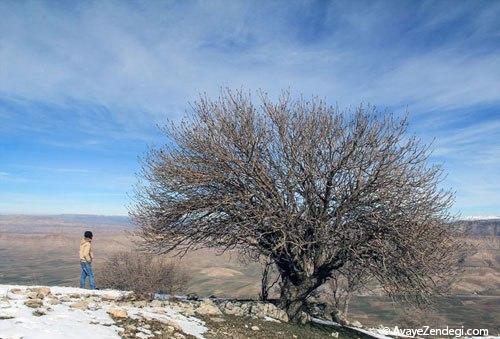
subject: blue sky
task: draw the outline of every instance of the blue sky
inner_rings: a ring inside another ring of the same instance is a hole
[[[263,89],[275,96],[283,87],[307,96],[316,95],[341,106],[355,105],[362,101],[399,113],[410,112],[412,130],[426,141],[435,140],[435,154],[431,161],[443,162],[448,176],[443,185],[457,190],[454,211],[466,215],[500,215],[500,19],[500,1],[151,1],[147,2],[129,1],[5,1],[0,2],[0,180],[0,213],[64,213],[125,214],[138,166],[137,158],[148,146],[161,144],[163,140],[155,125],[181,116],[200,91],[216,96],[220,87]]]

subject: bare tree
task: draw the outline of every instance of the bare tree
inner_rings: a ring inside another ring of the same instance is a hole
[[[354,266],[350,264],[346,264],[341,268],[332,273],[331,277],[326,284],[326,290],[323,295],[327,302],[333,306],[337,317],[339,318],[343,318],[347,315],[350,301],[354,294],[361,292],[364,290],[368,290],[367,286],[371,277],[369,270],[358,265]]]
[[[280,276],[273,273],[275,273],[273,269],[275,266],[271,259],[267,258],[261,260],[262,269],[261,280],[261,290],[259,294],[259,299],[262,301],[269,301],[269,294],[271,291],[279,281]]]
[[[131,250],[117,252],[112,255],[103,263],[97,267],[97,275],[99,285],[104,288],[110,288],[135,291],[136,296],[143,298],[151,298],[154,293],[170,293],[182,291],[186,292],[186,286],[189,281],[189,275],[187,271],[167,258],[155,256],[151,254]]]
[[[442,174],[440,167],[428,164],[429,148],[415,137],[406,135],[407,120],[380,113],[373,107],[360,106],[352,112],[330,107],[320,100],[294,100],[286,92],[274,103],[263,94],[259,105],[254,104],[250,94],[228,91],[223,92],[217,101],[202,97],[194,104],[190,113],[181,123],[168,125],[164,130],[169,138],[168,144],[158,149],[152,149],[144,159],[142,180],[137,189],[136,204],[131,211],[131,217],[140,227],[139,233],[148,249],[157,252],[184,251],[205,247],[225,250],[236,249],[270,258],[276,266],[281,278],[280,301],[292,321],[300,321],[306,297],[345,265],[362,265],[394,297],[418,304],[427,302],[442,280],[449,276],[456,261],[457,245],[447,226],[452,193],[438,189]]]

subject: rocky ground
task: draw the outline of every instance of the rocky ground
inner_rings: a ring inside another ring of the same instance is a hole
[[[243,338],[348,338],[384,337],[360,329],[350,328],[331,323],[318,321],[310,321],[302,325],[289,324],[287,314],[272,304],[253,301],[246,302],[214,299],[192,300],[181,298],[148,301],[136,299],[133,293],[120,291],[108,290],[93,291],[68,287],[20,286],[0,285],[0,339],[29,338],[43,339],[72,338]]]

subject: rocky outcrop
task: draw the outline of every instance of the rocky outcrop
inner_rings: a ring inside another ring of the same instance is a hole
[[[242,301],[211,298],[202,299],[194,298],[179,298],[173,297],[161,300],[137,300],[132,293],[117,291],[91,291],[77,288],[47,287],[21,287],[0,285],[0,333],[8,338],[13,337],[37,337],[38,333],[48,330],[46,324],[56,324],[70,332],[73,338],[87,338],[90,332],[93,337],[120,338],[203,338],[205,332],[209,332],[211,338],[242,337],[265,337],[270,330],[276,329],[277,323],[287,323],[289,319],[285,311],[273,304],[256,301]],[[301,327],[296,327],[297,333],[287,333],[288,337],[307,337],[308,333],[301,332]],[[286,324],[280,331],[294,330],[294,326]],[[309,316],[304,313],[304,321],[310,321]],[[354,322],[350,325],[362,327]]]
[[[82,300],[70,304],[69,307],[75,309],[85,310],[87,309],[89,305],[89,301],[83,300]]]
[[[128,316],[128,314],[126,310],[122,309],[114,308],[112,308],[107,311],[108,315],[109,314],[114,318],[127,318]]]
[[[271,303],[266,303],[254,301],[241,302],[237,301],[224,301],[220,303],[220,308],[224,314],[240,316],[248,316],[260,318],[271,318],[277,320],[281,322],[288,322],[289,320],[286,312]]]
[[[198,314],[203,315],[207,315],[212,316],[221,315],[222,313],[219,308],[212,300],[208,299],[204,299],[200,304],[194,311]]]
[[[43,305],[43,301],[40,299],[29,299],[24,302],[24,304],[28,307],[33,308],[37,308],[42,306]]]
[[[156,300],[149,302],[136,301],[132,304],[137,307],[147,307],[145,305],[157,307],[171,307],[186,316],[192,316],[197,315],[204,316],[208,316],[212,318],[224,315],[257,318],[267,320],[272,320],[285,323],[289,321],[286,312],[271,303],[267,303],[256,301],[242,301],[213,299],[208,298],[200,300]]]

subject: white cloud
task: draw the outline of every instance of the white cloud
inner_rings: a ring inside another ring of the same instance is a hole
[[[268,90],[272,96],[285,87],[308,95],[315,94],[341,106],[357,104],[361,100],[396,109],[408,107],[410,113],[423,117],[419,123],[424,137],[436,136],[436,155],[448,160],[452,175],[449,182],[465,193],[459,199],[460,206],[477,201],[498,200],[500,194],[488,187],[487,178],[498,178],[500,151],[499,122],[498,117],[460,127],[450,127],[461,111],[473,115],[478,107],[494,107],[498,116],[500,103],[500,52],[498,48],[500,4],[480,2],[339,2],[325,3],[323,7],[305,1],[284,6],[279,2],[202,1],[137,3],[117,1],[59,2],[5,2],[0,2],[0,101],[11,103],[13,108],[0,105],[0,133],[8,133],[17,130],[36,136],[38,142],[61,149],[68,148],[92,150],[125,140],[148,142],[158,137],[150,131],[166,117],[177,118],[200,91],[215,96],[221,86]],[[73,139],[73,128],[80,133]],[[467,166],[458,166],[459,160]]]
[[[118,121],[126,125],[148,124],[161,118],[161,114],[175,115],[181,113],[189,100],[193,100],[198,92],[206,91],[215,94],[219,86],[262,88],[274,92],[287,87],[350,104],[365,100],[382,105],[409,105],[417,110],[464,107],[487,103],[499,103],[497,90],[500,85],[500,59],[497,51],[478,53],[463,46],[460,36],[423,52],[410,50],[393,42],[389,49],[360,49],[355,39],[375,38],[389,30],[390,20],[384,26],[380,19],[390,19],[391,9],[381,5],[366,6],[359,14],[360,8],[329,8],[324,25],[334,25],[335,30],[328,34],[315,33],[322,38],[312,43],[303,42],[295,36],[296,30],[286,11],[272,13],[273,5],[258,7],[236,2],[217,2],[188,4],[156,3],[135,7],[128,2],[88,2],[66,9],[47,3],[1,3],[0,10],[6,14],[0,24],[1,38],[0,63],[0,95],[4,97],[63,104],[73,100],[101,105],[110,110]],[[463,14],[464,9],[431,14],[427,4],[422,10],[425,19],[413,30],[426,32]],[[474,31],[485,30],[482,25],[474,21]],[[399,32],[403,41],[412,37]]]

